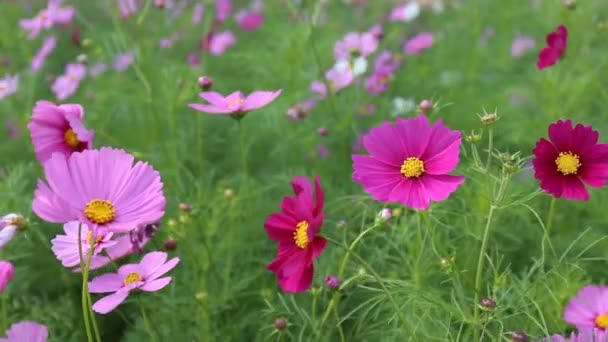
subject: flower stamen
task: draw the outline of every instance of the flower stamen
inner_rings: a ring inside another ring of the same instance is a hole
[[[70,128],[69,128],[65,131],[64,135],[64,139],[67,145],[72,148],[76,149],[79,146],[80,142],[77,136],[74,131]]]
[[[595,319],[595,323],[598,328],[605,329],[608,327],[608,314],[604,313],[605,314],[601,314]]]
[[[421,176],[425,172],[424,163],[423,161],[416,157],[408,157],[403,163],[400,169],[402,175],[408,178],[416,178]]]
[[[116,211],[111,201],[98,199],[93,199],[86,204],[84,209],[84,213],[87,219],[94,223],[99,224],[105,224],[111,222],[116,216]]]
[[[300,221],[296,226],[296,231],[293,233],[294,237],[294,241],[296,245],[297,246],[302,249],[304,249],[309,245],[310,241],[308,234],[309,223],[306,221]]]
[[[143,281],[143,278],[139,273],[135,272],[132,272],[128,273],[124,280],[124,285],[127,286],[133,283]]]
[[[555,162],[558,171],[565,175],[576,174],[581,165],[579,156],[569,151],[567,152],[560,152],[558,156],[555,160]]]

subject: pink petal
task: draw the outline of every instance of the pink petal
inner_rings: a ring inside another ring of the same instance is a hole
[[[281,94],[282,90],[275,91],[256,91],[251,93],[244,101],[241,107],[241,111],[249,111],[263,107],[267,105],[274,100]]]
[[[397,135],[401,140],[402,147],[407,151],[407,157],[421,157],[429,142],[431,130],[430,124],[426,115],[421,114],[414,118],[402,119],[401,117],[397,118],[396,123],[395,131]],[[395,141],[393,144],[398,145]]]
[[[191,103],[193,104],[188,105],[189,107],[201,112],[203,112],[211,114],[230,114],[234,112],[232,109],[228,109],[227,107],[217,107],[212,105]]]
[[[116,308],[119,305],[128,297],[129,293],[128,291],[119,291],[115,293],[104,297],[97,301],[92,307],[93,311],[101,314],[105,314],[110,312]]]
[[[564,176],[562,179],[562,188],[563,192],[562,195],[565,199],[572,200],[578,200],[589,201],[589,194],[587,190],[582,182],[578,177]]]
[[[147,279],[150,280],[155,279],[163,275],[173,269],[180,261],[180,257],[176,257],[171,259],[166,263],[157,268],[153,273],[148,275]]]
[[[172,278],[170,277],[164,277],[151,281],[147,282],[143,285],[138,288],[142,290],[144,291],[151,292],[157,291],[165,287],[171,282]]]
[[[94,293],[116,292],[124,286],[123,277],[116,273],[108,273],[96,277],[88,283],[89,292]]]
[[[461,183],[462,184],[465,180],[465,178],[460,176],[444,175],[425,175],[421,177],[421,181],[423,184],[426,192],[432,201],[441,201],[445,200],[449,197],[451,193],[455,191]]]

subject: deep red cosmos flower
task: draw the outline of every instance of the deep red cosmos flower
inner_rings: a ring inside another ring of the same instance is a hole
[[[278,284],[285,292],[299,292],[306,291],[311,286],[314,270],[313,261],[324,250],[327,240],[317,235],[322,225],[324,217],[323,210],[324,195],[319,178],[315,177],[314,197],[311,183],[307,178],[300,176],[295,176],[291,183],[296,196],[291,197],[287,196],[283,198],[281,205],[282,212],[270,214],[264,225],[269,238],[278,242],[278,252],[276,258],[266,267],[278,276]]]
[[[546,38],[547,46],[542,49],[539,53],[537,64],[537,69],[543,69],[547,67],[551,66],[557,63],[557,61],[561,59],[567,47],[568,31],[564,25],[560,25],[555,31],[548,34]]]
[[[601,187],[605,185],[608,179],[608,144],[598,144],[599,133],[590,127],[578,124],[573,128],[571,120],[564,121],[560,120],[548,126],[549,141],[541,137],[532,153],[536,156],[533,162],[536,177],[540,182],[540,187],[546,192],[557,198],[562,197],[569,200],[589,200],[589,194],[584,184],[585,183],[593,187]]]

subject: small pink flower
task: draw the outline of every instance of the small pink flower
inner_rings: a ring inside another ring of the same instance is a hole
[[[30,32],[27,38],[31,39],[36,38],[42,29],[48,30],[56,24],[63,25],[70,23],[75,13],[75,9],[70,6],[61,8],[59,0],[49,0],[46,8],[42,10],[33,18],[20,20],[20,27]]]
[[[400,67],[400,62],[395,59],[390,52],[385,50],[379,54],[375,62],[374,72],[366,81],[366,88],[369,94],[375,95],[384,92],[388,89],[388,80],[396,71]]]
[[[9,282],[13,279],[14,273],[14,266],[10,262],[2,260],[1,262],[0,260],[0,293],[3,293],[5,289]]]
[[[298,121],[302,120],[307,117],[310,111],[316,106],[316,102],[311,100],[297,103],[290,107],[286,112],[287,117],[294,121]]]
[[[32,120],[28,125],[37,159],[41,164],[50,158],[52,154],[59,153],[68,156],[74,152],[81,151],[92,148],[92,143],[95,132],[87,130],[82,121],[84,114],[83,108],[77,104],[69,104],[59,105],[46,101],[38,101],[33,109]]]
[[[0,249],[6,245],[13,239],[17,232],[24,224],[24,220],[22,216],[17,214],[12,213],[0,218]]]
[[[405,4],[395,6],[391,11],[388,17],[389,20],[392,21],[409,22],[413,20],[418,17],[421,11],[420,5],[415,1],[411,1]]]
[[[597,336],[599,341],[603,341],[608,335],[608,287],[604,286],[589,285],[581,289],[573,299],[572,297],[564,310],[564,319],[566,322],[576,326],[580,330],[586,330],[597,329]]]
[[[236,91],[225,97],[216,92],[202,92],[198,95],[209,103],[205,104],[192,103],[188,106],[198,111],[199,111],[211,114],[220,114],[233,115],[239,117],[250,111],[266,106],[277,98],[281,94],[281,90],[275,91],[255,91],[246,97],[244,97],[241,91]]]
[[[216,55],[220,55],[224,53],[228,48],[232,46],[236,43],[236,39],[232,32],[228,31],[216,33],[211,33],[208,37],[208,44],[207,48],[211,54]]]
[[[81,81],[86,75],[86,66],[82,64],[71,63],[66,66],[64,74],[58,77],[55,81],[52,86],[52,90],[58,100],[62,101],[66,99],[75,93],[78,88]]]
[[[328,157],[329,155],[329,151],[326,146],[322,144],[318,144],[316,148],[317,156],[322,159],[324,159]]]
[[[19,77],[18,75],[12,76],[8,75],[1,79],[0,80],[0,100],[16,92],[18,88],[19,82]]]
[[[326,98],[327,94],[327,88],[326,84],[320,81],[313,81],[310,86],[310,90],[315,93],[318,94],[317,100],[323,99]]]
[[[564,25],[560,25],[555,32],[552,32],[547,35],[546,40],[547,46],[540,51],[538,56],[537,65],[537,69],[543,69],[547,67],[551,66],[557,63],[563,56],[567,47],[568,34],[568,30]]]
[[[48,56],[54,49],[56,45],[56,37],[52,36],[45,39],[42,46],[33,58],[31,64],[31,71],[38,71],[43,65],[45,61]]]
[[[221,23],[222,23],[231,16],[230,15],[232,8],[232,4],[231,0],[216,0],[216,22]]]
[[[122,72],[128,69],[129,66],[133,64],[134,60],[134,53],[131,51],[128,52],[116,54],[113,65],[114,70],[119,71],[117,72]]]
[[[531,37],[518,35],[513,39],[511,47],[511,56],[514,58],[520,58],[528,50],[534,48],[536,44],[535,40]]]
[[[201,61],[200,57],[197,53],[193,52],[189,52],[187,56],[187,62],[190,66],[194,66],[195,67],[199,66]]]
[[[13,120],[9,119],[5,119],[4,122],[4,129],[6,136],[12,139],[15,139],[19,137],[21,132],[19,127],[18,129],[18,125]]]
[[[256,12],[251,11],[249,12],[245,11],[241,11],[236,14],[235,18],[240,28],[244,30],[249,32],[257,30],[262,24],[264,20],[263,14]]]
[[[90,67],[89,68],[88,73],[92,78],[96,78],[97,77],[106,71],[107,67],[105,63],[99,62]]]
[[[330,85],[330,90],[335,93],[349,86],[354,80],[354,75],[352,71],[348,68],[341,70],[338,68],[332,68],[326,72],[325,77],[329,81]]]
[[[348,60],[354,57],[364,56],[364,57],[374,52],[378,46],[378,40],[374,34],[369,32],[359,33],[352,32],[347,34],[344,38],[336,43],[334,49],[334,57],[336,61]]]
[[[51,242],[51,249],[57,258],[61,262],[64,267],[73,267],[81,265],[80,254],[84,257],[88,255],[91,243],[95,241],[92,260],[91,264],[99,264],[98,258],[107,259],[102,256],[97,256],[105,249],[118,243],[112,239],[113,233],[109,232],[104,234],[95,234],[88,226],[77,221],[72,221],[64,224],[64,235],[57,235]],[[79,243],[81,247],[81,253],[79,250]]]
[[[35,322],[31,321],[22,321],[17,323],[12,324],[10,328],[6,332],[8,338],[0,338],[0,342],[46,342],[48,337],[48,331],[45,326]]]
[[[421,33],[417,35],[411,39],[407,41],[404,47],[404,53],[407,55],[419,54],[423,51],[431,47],[433,43],[433,33],[424,32],[426,33]]]
[[[93,279],[89,284],[89,291],[92,293],[104,293],[113,292],[112,294],[104,297],[97,301],[92,307],[93,310],[101,314],[105,314],[113,310],[124,301],[132,290],[141,290],[147,292],[153,292],[158,291],[167,286],[172,281],[171,277],[160,277],[170,271],[179,263],[180,259],[177,257],[167,261],[167,253],[161,252],[150,252],[144,256],[138,264],[127,264],[120,267],[117,273],[110,273],[104,274]]]
[[[138,4],[137,0],[118,0],[118,4],[121,16],[124,19],[126,19],[131,15],[137,12],[138,10]]]

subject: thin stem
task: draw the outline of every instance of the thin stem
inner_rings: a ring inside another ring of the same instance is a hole
[[[552,196],[551,199],[549,207],[549,210],[546,222],[547,222],[546,225],[547,238],[548,238],[551,231],[553,219],[554,212],[556,200],[556,198]]]
[[[433,227],[428,214],[428,211],[420,211],[420,215],[427,228],[427,230],[431,238],[432,246],[433,250],[435,253],[437,257],[441,258],[441,256],[438,251],[437,247],[439,244],[436,238],[435,233],[434,227]]]
[[[320,331],[316,326],[316,310],[318,295],[315,289],[313,289],[312,292],[313,300],[312,298],[311,317],[311,325],[315,333],[318,338],[320,337]]]
[[[8,321],[6,303],[6,295],[2,294],[2,299],[1,297],[2,305],[2,327],[1,327],[5,332],[8,327]]]
[[[489,234],[494,211],[497,208],[492,204],[489,210],[485,228],[484,231],[478,259],[477,266],[475,281],[474,292],[474,319],[475,325],[479,320],[480,310],[479,305],[483,270],[485,263],[485,258],[487,246],[489,238]],[[480,331],[477,326],[474,331],[474,342],[479,341]]]
[[[487,172],[489,169],[492,155],[493,143],[493,128],[490,126],[488,129],[488,152],[486,164],[486,166],[485,168]]]
[[[92,309],[92,301],[90,292],[88,290],[88,281],[87,284],[86,292],[87,300],[87,307],[89,312],[92,325],[94,334],[97,342],[101,342],[102,340],[100,334],[99,329],[97,325],[95,315]],[[92,257],[94,250],[95,239],[92,238],[87,259],[87,263],[85,265],[86,274],[83,274],[83,277],[88,280],[88,274],[91,263]]]
[[[78,233],[78,245],[80,261],[80,267],[82,272],[82,290],[81,294],[82,312],[88,342],[92,342],[93,340],[89,319],[88,296],[87,298],[88,286],[88,267],[85,266],[85,262],[83,257],[82,248],[82,224],[79,224]],[[85,276],[85,268],[87,273]]]
[[[149,320],[141,300],[138,300],[139,305],[142,316],[146,330],[148,334],[153,342],[157,342],[158,340],[156,336],[153,332],[153,329],[151,324]]]

